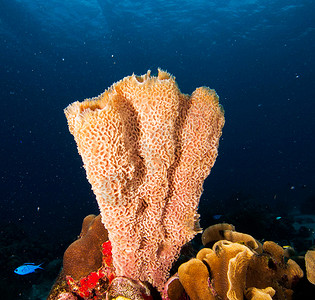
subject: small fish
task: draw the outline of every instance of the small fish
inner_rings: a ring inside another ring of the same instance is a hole
[[[285,249],[292,248],[293,249],[290,245],[286,245],[282,247]]]
[[[212,216],[213,218],[213,219],[217,220],[221,218],[223,216],[221,214],[217,214]]]
[[[33,263],[25,263],[14,270],[15,273],[19,275],[26,275],[32,273],[34,273],[36,269],[44,269],[41,267],[39,267],[43,264],[36,265]]]
[[[275,220],[279,220],[283,217],[279,216],[275,218],[277,219]]]

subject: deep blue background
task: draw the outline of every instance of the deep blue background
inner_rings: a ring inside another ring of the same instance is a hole
[[[1,135],[0,217],[2,221],[18,223],[32,233],[40,231],[56,241],[64,234],[78,233],[83,216],[98,211],[96,201],[88,183],[73,138],[69,133],[63,110],[70,102],[99,95],[113,83],[132,73],[143,74],[150,68],[154,75],[159,67],[175,75],[182,93],[190,93],[198,86],[205,85],[215,89],[226,112],[226,120],[217,161],[205,185],[205,190],[200,206],[203,221],[210,214],[222,213],[222,205],[227,212],[232,208],[224,204],[226,200],[240,193],[248,195],[253,203],[268,204],[285,210],[298,209],[305,199],[315,195],[314,155],[315,145],[313,134],[315,126],[314,79],[314,20],[315,2],[311,0],[288,1],[220,0],[168,1],[164,0],[146,1],[58,1],[39,0],[35,1],[0,0],[0,63]],[[216,208],[220,202],[221,212]]]

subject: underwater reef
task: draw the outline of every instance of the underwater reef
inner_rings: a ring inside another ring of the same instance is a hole
[[[160,290],[163,288],[174,260],[178,257],[182,246],[191,240],[200,230],[197,210],[204,180],[209,174],[218,154],[218,145],[224,123],[224,112],[218,101],[218,97],[214,90],[204,87],[197,88],[191,96],[181,93],[172,75],[159,69],[157,77],[151,76],[150,71],[141,76],[129,76],[114,84],[99,97],[72,103],[65,110],[69,128],[74,137],[86,171],[87,176],[98,203],[103,223],[107,229],[112,248],[113,264],[117,275],[148,282]]]
[[[69,246],[64,255],[63,267],[49,295],[47,300],[64,299],[74,300],[89,299],[122,299],[141,300],[156,299],[171,300],[226,299],[230,300],[273,299],[283,300],[292,299],[308,299],[315,292],[314,279],[315,250],[309,250],[304,258],[296,255],[292,248],[282,247],[271,240],[261,243],[250,235],[236,231],[233,225],[225,223],[221,223],[210,226],[204,230],[201,239],[203,247],[196,255],[193,251],[182,251],[179,259],[172,268],[170,276],[160,292],[149,283],[122,276],[116,276],[113,264],[112,249],[106,230],[101,221],[101,216],[89,215],[83,221],[81,233],[78,239]]]
[[[87,176],[97,200],[100,211],[100,216],[90,215],[84,219],[80,236],[64,253],[63,267],[48,297],[49,300],[114,299],[161,299],[168,300],[193,299],[292,299],[294,287],[305,273],[294,260],[285,256],[285,250],[275,243],[266,241],[262,244],[250,235],[236,231],[232,224],[220,224],[207,228],[202,235],[203,248],[195,255],[188,251],[190,242],[201,230],[197,211],[204,181],[209,174],[218,154],[218,146],[225,120],[216,92],[206,87],[197,88],[191,96],[181,93],[172,75],[159,69],[157,77],[151,76],[150,70],[143,76],[129,76],[114,84],[98,97],[70,104],[65,110],[69,128],[74,138],[83,161]],[[312,268],[313,256],[311,252],[308,265]]]

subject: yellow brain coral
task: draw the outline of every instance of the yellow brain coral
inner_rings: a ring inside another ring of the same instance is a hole
[[[173,76],[160,70],[157,77],[152,77],[149,72],[141,76],[132,75],[116,83],[99,97],[71,104],[65,110],[69,128],[75,139],[86,170],[87,177],[97,198],[102,217],[102,221],[109,233],[109,238],[113,247],[113,260],[117,275],[148,281],[161,290],[166,280],[173,261],[179,254],[181,247],[200,231],[197,210],[203,182],[208,175],[216,159],[219,140],[224,122],[224,113],[218,102],[218,97],[214,90],[204,87],[199,88],[190,96],[181,93]]]

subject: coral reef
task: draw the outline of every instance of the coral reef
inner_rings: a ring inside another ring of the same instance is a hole
[[[49,294],[48,300],[63,299],[77,299],[77,296],[86,299],[95,299],[94,297],[98,297],[97,299],[102,299],[106,296],[106,291],[115,276],[112,264],[111,249],[111,243],[107,240],[108,236],[107,231],[101,221],[101,216],[89,215],[83,219],[81,234],[78,239],[71,244],[64,253],[63,264],[63,268]]]
[[[314,286],[303,277],[303,272],[299,266],[291,257],[287,251],[276,243],[269,241],[264,242],[260,247],[256,247],[254,242],[258,242],[253,237],[235,231],[235,227],[230,224],[215,224],[204,231],[205,237],[211,237],[211,242],[215,242],[211,248],[204,247],[197,253],[196,258],[187,259],[187,252],[191,258],[193,252],[184,250],[177,263],[185,259],[178,269],[173,270],[173,275],[168,279],[160,293],[147,283],[125,277],[116,276],[112,261],[111,242],[98,239],[96,233],[99,224],[106,231],[100,220],[100,216],[90,215],[84,219],[80,236],[74,245],[84,245],[79,240],[84,238],[88,233],[96,239],[90,241],[93,248],[96,244],[102,256],[101,266],[90,269],[90,273],[75,279],[62,270],[47,300],[59,300],[63,299],[74,300],[82,299],[89,300],[98,300],[102,299],[113,300],[117,299],[142,300],[162,300],[227,299],[239,300],[244,299],[251,300],[262,299],[271,300],[307,299],[308,295],[313,295]],[[85,261],[88,256],[93,253],[78,251],[83,257],[77,256],[71,260],[72,264],[82,265],[81,260]],[[230,237],[230,232],[235,232],[239,240],[232,242],[225,239],[225,229]],[[312,258],[309,253],[306,257],[308,272],[313,273]],[[305,263],[303,257],[295,257],[302,267]],[[298,296],[293,297],[293,288],[297,285]],[[295,251],[291,251],[291,255],[295,255]],[[68,259],[65,254],[64,260]]]
[[[112,246],[113,261],[116,275],[149,282],[161,291],[166,281],[172,264],[179,255],[181,247],[193,238],[200,230],[197,209],[204,180],[208,175],[216,159],[219,140],[224,122],[224,114],[215,91],[205,87],[197,88],[190,97],[181,93],[176,84],[175,78],[166,72],[159,70],[157,77],[152,77],[149,72],[141,76],[132,75],[116,83],[98,97],[69,105],[65,110],[70,132],[74,137],[83,160],[88,179],[96,196],[102,216],[102,221],[107,229]]]
[[[204,299],[218,299],[239,300],[244,299],[244,294],[247,299],[272,299],[272,295],[276,295],[276,299],[292,299],[293,290],[292,289],[303,275],[303,272],[297,263],[291,259],[286,261],[284,255],[284,249],[275,243],[267,241],[260,247],[255,245],[256,239],[239,233],[233,236],[233,240],[240,239],[233,242],[223,239],[216,242],[212,248],[204,248],[200,250],[195,258],[181,265],[178,270],[179,279],[191,300]],[[219,224],[205,231],[207,237],[212,236],[218,236],[218,233],[213,235],[213,231],[219,228],[232,228],[226,224]],[[223,237],[227,236],[225,231],[219,233]],[[228,229],[228,237],[232,231]]]
[[[251,299],[292,299],[293,288],[303,275],[303,271],[289,255],[294,255],[294,250],[286,251],[276,243],[267,241],[262,244],[250,235],[235,231],[235,226],[228,224],[217,224],[206,229],[202,236],[203,249],[193,258],[181,264],[184,255],[177,261],[178,271],[169,278],[171,267],[180,254],[180,250],[200,231],[197,209],[203,183],[216,160],[218,145],[224,123],[224,113],[218,102],[218,97],[214,91],[204,87],[196,89],[191,96],[182,94],[176,85],[175,78],[160,69],[157,77],[152,77],[150,73],[140,76],[131,75],[116,83],[98,97],[69,105],[65,110],[70,132],[73,134],[83,161],[87,176],[97,200],[101,216],[90,215],[84,219],[80,238],[69,246],[64,255],[63,269],[48,299],[99,299],[116,300],[120,299],[143,300],[159,299],[168,300],[227,299],[232,300]]]

